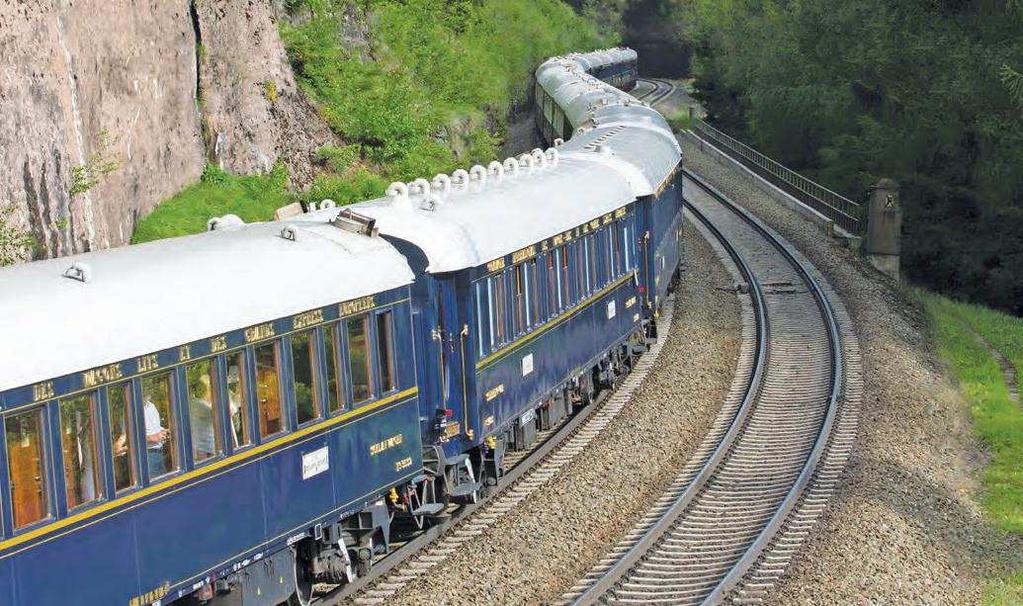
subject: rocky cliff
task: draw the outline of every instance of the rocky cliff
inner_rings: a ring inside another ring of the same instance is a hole
[[[7,0],[0,4],[0,208],[13,204],[12,226],[31,232],[37,244],[36,256],[52,256],[124,244],[129,240],[136,220],[162,200],[198,179],[207,160],[233,172],[264,172],[283,160],[299,184],[310,178],[309,156],[333,136],[298,89],[279,38],[272,0]]]

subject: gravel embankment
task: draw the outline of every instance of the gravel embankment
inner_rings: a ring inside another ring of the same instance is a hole
[[[737,362],[740,334],[740,310],[731,279],[706,243],[691,228],[687,236],[689,266],[676,298],[675,326],[658,362],[629,405],[589,448],[553,478],[542,492],[528,498],[494,526],[436,569],[435,574],[415,580],[392,603],[415,604],[431,603],[522,604],[554,601],[593,566],[636,522],[673,479],[701,441],[726,396]]]
[[[865,380],[858,442],[841,487],[812,539],[808,541],[770,601],[780,604],[977,604],[986,579],[999,574],[999,562],[1023,569],[1023,545],[993,530],[984,520],[978,503],[983,454],[971,432],[967,408],[936,357],[922,310],[896,285],[863,263],[854,253],[829,240],[822,230],[769,199],[736,170],[725,168],[688,142],[684,146],[685,164],[733,199],[746,206],[792,242],[822,271],[843,299],[859,333]]]

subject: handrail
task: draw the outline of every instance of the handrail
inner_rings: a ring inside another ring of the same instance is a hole
[[[850,233],[858,234],[862,213],[861,205],[793,171],[747,145],[726,134],[702,120],[694,117],[693,128],[702,137],[719,147],[724,152],[736,159],[758,174],[833,221],[839,226]]]

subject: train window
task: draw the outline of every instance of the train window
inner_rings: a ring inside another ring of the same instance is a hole
[[[590,275],[591,268],[590,263],[590,238],[586,237],[582,242],[583,263],[581,265],[582,273],[584,277],[583,291],[586,295],[590,293],[593,286]]]
[[[188,366],[185,373],[188,392],[188,405],[193,462],[197,464],[223,453],[223,446],[221,436],[221,415],[219,403],[220,398],[216,397],[215,365],[213,359],[206,359]]]
[[[547,299],[548,317],[553,317],[560,309],[559,298],[560,294],[558,289],[556,251],[551,251],[546,254],[546,261]]]
[[[597,255],[598,247],[598,242],[595,236],[591,235],[586,238],[587,250],[586,249],[587,258],[587,278],[590,289],[590,293],[596,291],[600,285],[599,279]]]
[[[628,225],[623,223],[624,263],[624,270],[627,271],[629,270],[631,261],[630,256],[630,248],[629,229]]]
[[[255,348],[256,368],[256,387],[257,409],[260,437],[265,438],[279,433],[285,429],[281,401],[279,377],[279,345],[275,342],[262,345]]]
[[[526,278],[527,300],[526,317],[527,325],[531,326],[537,321],[539,305],[539,295],[537,285],[537,262],[534,258],[526,263]]]
[[[485,347],[485,335],[484,333],[485,317],[483,313],[483,293],[482,282],[475,283],[476,297],[477,336],[478,344],[478,356],[482,357],[486,354]]]
[[[617,224],[613,224],[610,231],[611,261],[609,265],[611,269],[611,275],[612,279],[616,277],[622,272],[621,267],[621,260],[620,256],[622,247],[621,242],[621,232]]]
[[[341,392],[338,352],[337,325],[332,323],[324,328],[324,344],[326,356],[327,380],[328,414],[333,414],[341,410],[343,399]]]
[[[569,247],[565,246],[558,249],[560,273],[559,274],[559,306],[563,308],[570,306],[572,302],[572,296],[569,251]]]
[[[96,392],[59,402],[61,443],[65,482],[66,502],[69,510],[98,500],[102,495],[98,465],[97,435],[95,422],[96,416]]]
[[[251,425],[250,412],[248,407],[246,369],[244,352],[240,351],[227,355],[227,388],[231,421],[231,430],[233,445],[235,449],[249,445],[251,441]]]
[[[350,370],[350,375],[352,386],[354,402],[362,402],[369,399],[372,395],[371,378],[371,364],[368,346],[368,316],[362,316],[348,320],[346,324]]]
[[[136,465],[133,417],[132,409],[133,395],[131,382],[126,382],[107,388],[107,410],[110,429],[111,450],[113,458],[113,470],[114,490],[118,492],[138,486],[138,470]]]
[[[145,377],[141,380],[148,470],[150,480],[178,470],[178,456],[176,444],[176,425],[172,403],[173,397],[173,389],[171,383],[171,373],[167,372]]]
[[[377,348],[379,371],[382,393],[386,393],[395,390],[397,386],[395,371],[395,364],[393,348],[393,329],[392,312],[388,311],[376,315],[377,329]]]
[[[13,508],[13,519],[15,528],[22,528],[49,517],[49,493],[46,478],[46,467],[43,443],[44,435],[43,408],[36,409],[6,417],[5,428],[10,491]]]
[[[489,291],[492,313],[491,336],[492,346],[496,347],[506,343],[507,300],[506,297],[505,274],[499,274],[489,279]]]
[[[515,334],[522,334],[528,329],[527,311],[527,296],[526,273],[525,266],[520,264],[513,268],[513,272],[514,290],[513,290]]]
[[[308,331],[292,335],[291,342],[293,381],[298,422],[300,426],[321,417],[317,380],[314,332]]]

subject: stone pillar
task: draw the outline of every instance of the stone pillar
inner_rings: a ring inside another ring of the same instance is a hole
[[[900,248],[902,213],[899,197],[899,185],[891,179],[883,179],[871,188],[867,218],[867,235],[865,245],[865,253],[869,261],[875,268],[896,280],[900,278]]]

